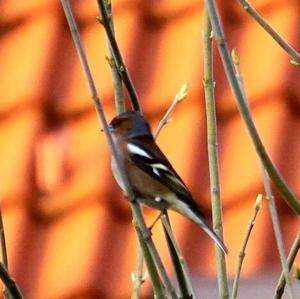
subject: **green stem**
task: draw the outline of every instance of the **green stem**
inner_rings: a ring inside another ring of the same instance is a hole
[[[125,112],[125,104],[122,89],[122,83],[120,75],[118,71],[118,70],[115,59],[114,60],[113,50],[109,42],[109,47],[111,58],[108,58],[109,64],[111,68],[114,90],[115,102],[115,106],[117,114],[119,114],[123,112]],[[115,34],[114,31],[114,26],[112,14],[112,4],[110,0],[110,3],[104,2],[104,3],[106,14],[111,16],[110,18],[109,25],[113,34]],[[99,9],[100,11],[100,7],[98,2]]]
[[[173,234],[171,226],[169,220],[168,214],[164,212],[161,216],[161,220],[163,225],[164,231],[174,267],[181,294],[180,298],[185,299],[189,299],[191,298],[196,299],[197,297],[192,285],[190,275],[186,263],[178,245]]]
[[[150,275],[154,293],[157,298],[162,299],[166,299],[166,297],[164,293],[163,286],[159,277],[158,271],[156,266],[151,255],[148,245],[143,236],[143,235],[138,226],[136,226],[137,234],[138,232],[139,243],[143,256],[145,259],[145,261],[149,275]],[[139,299],[138,295],[140,287],[140,282],[139,284],[139,285],[135,285],[135,291],[133,295],[137,297],[132,297]],[[141,282],[142,280],[139,281]]]
[[[8,262],[7,251],[5,233],[4,227],[2,214],[2,210],[0,207],[0,234],[1,252],[2,257],[1,259],[4,267],[8,270]],[[5,286],[3,293],[4,298],[6,299],[10,299],[10,295],[9,292]]]
[[[3,221],[2,213],[2,209],[0,209],[0,232],[1,248],[1,252],[3,265],[4,265],[7,270],[8,268],[8,259],[7,254],[6,241],[4,228]]]
[[[256,10],[248,1],[244,0],[238,0],[246,12],[255,19],[262,28],[278,43],[280,47],[286,51],[290,56],[292,59],[291,63],[298,66],[300,65],[300,54],[284,39],[272,28]]]
[[[212,44],[211,46],[212,30],[207,10],[205,10],[204,19],[204,32],[203,36],[204,44],[204,86],[206,110],[207,126],[207,137],[208,149],[209,169],[210,183],[213,226],[215,231],[220,238],[223,239],[222,216],[222,208],[220,191],[219,172],[218,152],[217,147],[217,130],[216,117],[213,76],[212,59]],[[219,289],[220,298],[228,298],[228,285],[225,256],[224,253],[216,244],[215,248],[216,252],[217,270]]]
[[[296,257],[300,247],[300,234],[299,232],[291,248],[290,252],[288,256],[287,261],[288,270],[290,271],[292,267],[294,261]],[[278,281],[273,299],[278,299],[282,298],[282,294],[283,295],[286,282],[284,272],[283,270]]]
[[[294,291],[292,286],[292,282],[290,276],[288,267],[287,262],[286,255],[284,247],[284,243],[282,237],[281,229],[280,228],[279,219],[275,203],[274,197],[272,192],[270,183],[268,175],[262,165],[263,180],[264,186],[266,193],[270,212],[274,231],[276,241],[282,267],[290,299],[295,299]]]
[[[290,299],[294,299],[294,295],[290,277],[289,278],[289,273],[286,261],[286,257],[280,227],[279,220],[275,204],[274,198],[272,192],[268,174],[267,173],[261,160],[260,164],[262,172],[263,183],[267,198],[273,226],[274,231],[281,262],[288,284]],[[248,100],[246,95],[239,65],[239,60],[238,55],[236,50],[234,49],[232,53],[233,61],[235,66],[236,76],[240,87],[243,93],[245,102],[250,112]]]
[[[141,111],[141,108],[139,102],[138,97],[132,82],[131,78],[124,62],[119,48],[112,29],[110,25],[110,20],[111,16],[107,12],[105,8],[105,0],[97,0],[98,6],[100,7],[101,15],[101,20],[107,35],[115,62],[119,73],[125,85],[129,95],[134,110]]]
[[[188,86],[188,82],[185,82],[175,96],[170,106],[166,112],[161,119],[158,125],[154,134],[154,139],[158,139],[157,138],[161,131],[163,127],[167,124],[168,124],[171,119],[171,117],[177,106],[181,101],[183,101],[187,94]]]
[[[236,273],[233,284],[231,299],[236,299],[237,297],[239,283],[242,266],[246,253],[246,249],[250,236],[251,233],[254,226],[257,215],[261,207],[262,196],[260,193],[257,197],[254,208],[254,212],[251,218],[250,219],[244,239],[242,243],[242,247],[240,252],[239,254],[239,258]]]
[[[259,165],[261,166],[263,182],[265,191],[267,196],[268,204],[271,216],[274,231],[280,258],[288,286],[290,298],[294,299],[294,294],[291,281],[289,274],[283,242],[280,228],[279,221],[274,199],[272,192],[268,174],[267,173],[261,160]],[[239,59],[237,51],[234,49],[232,53],[233,62],[235,67],[236,77],[240,87],[243,94],[245,103],[250,111],[249,103],[245,91],[239,64]]]
[[[161,119],[156,129],[156,130],[153,135],[155,140],[157,138],[161,131],[164,126],[169,122],[171,115],[175,109],[177,105],[180,102],[178,102],[174,100],[170,106],[167,111]]]
[[[206,5],[210,18],[215,37],[227,77],[236,99],[239,110],[242,116],[257,152],[265,168],[273,182],[276,186],[284,199],[295,213],[300,217],[300,203],[298,199],[282,177],[278,170],[272,162],[266,151],[258,133],[244,98],[243,93],[235,76],[234,68],[223,31],[221,25],[220,19],[217,12],[214,0],[205,0]]]
[[[13,280],[3,264],[4,263],[0,263],[0,278],[4,284],[8,291],[10,295],[13,299],[23,299],[23,297],[15,281]]]
[[[193,297],[193,298],[197,298],[189,278],[183,257],[180,252],[179,248],[173,235],[172,230],[170,225],[167,211],[164,211],[161,215],[161,220],[163,224],[164,231],[168,246],[170,254],[177,278],[182,299],[190,299],[189,289]],[[173,101],[168,109],[161,119],[156,130],[154,134],[154,139],[156,139],[160,133],[163,127],[170,121],[172,113],[173,113],[177,106],[185,97],[187,95],[188,83],[184,83],[180,90],[176,95]]]
[[[124,186],[129,199],[134,221],[137,225],[138,229],[137,230],[138,235],[142,234],[143,239],[146,243],[151,254],[149,256],[144,250],[144,259],[152,258],[155,262],[164,283],[172,298],[177,298],[176,294],[161,261],[157,251],[151,238],[143,217],[142,212],[130,185],[122,162],[119,153],[110,133],[102,104],[98,95],[96,88],[81,40],[77,24],[74,17],[70,4],[68,0],[61,0],[62,5],[67,19],[77,52],[87,80],[92,100],[93,100],[98,117],[103,126],[112,154],[115,160]],[[157,271],[149,272],[152,284],[159,279],[156,275]]]
[[[141,286],[144,281],[143,270],[144,259],[143,258],[143,251],[141,248],[140,244],[138,244],[138,252],[137,265],[137,269],[135,273],[132,275],[134,275],[133,280],[133,291],[131,297],[131,299],[138,299],[140,296],[140,292]],[[160,284],[160,281],[159,282]]]
[[[173,299],[178,299],[177,295],[164,267],[157,250],[154,244],[149,231],[145,223],[140,206],[137,202],[133,201],[135,202],[131,202],[131,206],[134,222],[138,225],[135,225],[143,252],[143,254],[147,267],[150,265],[150,268],[147,268],[153,287],[154,291],[160,286],[156,283],[159,279],[157,276],[157,269],[168,292]],[[155,271],[152,271],[152,265],[155,263],[156,266]],[[145,251],[145,243],[147,246],[147,251]],[[159,298],[159,294],[154,294]],[[148,261],[149,257],[152,260]],[[162,294],[162,291],[158,292]],[[148,253],[149,250],[150,256]]]

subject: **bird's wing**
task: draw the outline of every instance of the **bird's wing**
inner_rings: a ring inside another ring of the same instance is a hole
[[[155,143],[151,143],[141,142],[137,140],[133,140],[127,143],[127,148],[131,161],[134,162],[137,167],[144,171],[152,177],[160,182],[170,189],[170,191],[176,193],[180,197],[185,197],[188,201],[191,199],[191,195],[189,191],[179,176],[173,168],[168,160]]]
[[[163,184],[170,189],[170,191],[175,193],[184,205],[180,208],[174,209],[178,212],[199,224],[204,230],[220,247],[225,253],[229,252],[223,242],[205,222],[205,217],[193,200],[191,194],[179,176],[173,168],[168,160],[155,143],[153,139],[149,139],[148,142],[143,141],[133,140],[127,143],[127,150],[129,154],[129,158],[135,165],[155,179]],[[189,205],[188,210],[186,205]]]

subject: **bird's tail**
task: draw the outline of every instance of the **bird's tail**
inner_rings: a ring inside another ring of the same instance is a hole
[[[226,254],[228,253],[228,250],[224,243],[214,231],[204,222],[200,223],[202,224],[199,223],[204,231],[207,233]]]
[[[196,205],[192,202],[190,202],[190,205],[185,203],[181,201],[179,207],[178,203],[176,207],[173,206],[172,209],[175,210],[181,214],[188,217],[190,219],[201,226],[201,227],[216,243],[224,252],[224,253],[228,253],[228,250],[224,243],[220,238],[212,229],[206,222],[204,216]]]
[[[212,229],[206,222],[204,217],[202,213],[195,207],[191,210],[193,211],[191,219],[192,220],[201,226],[201,227],[216,243],[227,255],[228,251],[228,250],[224,243],[220,238]]]

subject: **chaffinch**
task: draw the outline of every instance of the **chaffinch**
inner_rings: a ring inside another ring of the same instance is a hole
[[[177,212],[198,224],[218,245],[223,251],[227,253],[227,249],[223,242],[215,233],[206,222],[204,215],[200,210],[187,187],[172,166],[155,142],[148,123],[139,112],[125,112],[120,114],[111,121],[109,127],[115,143],[118,149],[130,184],[135,195],[140,202],[148,206],[162,211],[170,209]],[[121,179],[114,159],[112,159],[112,168],[114,176],[119,186],[125,191],[124,185]]]

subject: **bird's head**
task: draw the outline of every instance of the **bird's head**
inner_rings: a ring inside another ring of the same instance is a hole
[[[141,114],[141,113],[137,111],[134,111],[130,112],[125,112],[120,114],[114,118],[113,119],[109,125],[109,130],[115,135],[122,135],[124,139],[125,138],[134,138],[144,136],[152,136],[149,124],[147,122]]]

